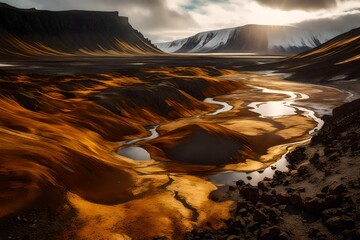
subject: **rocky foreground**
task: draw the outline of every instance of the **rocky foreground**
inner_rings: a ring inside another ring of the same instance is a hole
[[[217,231],[212,231],[205,229],[196,229],[186,235],[186,239],[262,239],[266,240],[277,239],[360,239],[360,140],[360,99],[333,110],[333,116],[325,117],[325,125],[312,140],[310,144],[304,147],[299,147],[288,155],[289,172],[276,171],[273,179],[266,179],[254,187],[239,180],[235,186],[227,186],[212,193],[210,197],[214,200],[221,201],[232,198],[236,203],[231,211],[233,217],[225,222],[227,226]]]

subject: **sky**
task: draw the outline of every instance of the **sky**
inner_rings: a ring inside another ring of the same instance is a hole
[[[320,31],[338,29],[349,30],[356,27],[360,27],[360,0],[25,0],[0,0],[5,3],[21,8],[33,8],[51,10],[70,10],[74,9],[85,10],[114,11],[118,11],[119,15],[129,17],[130,24],[154,42],[168,41],[188,37],[199,32],[240,26],[248,24],[289,25],[296,25],[308,28],[312,28],[313,31]]]

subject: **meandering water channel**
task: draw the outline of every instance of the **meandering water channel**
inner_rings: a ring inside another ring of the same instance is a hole
[[[316,122],[316,126],[308,131],[309,135],[312,135],[322,127],[324,123],[322,119],[316,115],[314,111],[298,104],[301,101],[310,99],[309,95],[303,93],[292,91],[286,91],[277,89],[273,89],[252,85],[247,86],[257,90],[260,94],[264,93],[269,94],[284,95],[285,97],[280,100],[273,100],[252,102],[246,106],[249,111],[257,113],[259,118],[269,118],[273,119],[286,117],[294,115],[300,115],[304,116],[312,121]],[[272,177],[276,169],[282,171],[287,170],[287,165],[286,154],[288,153],[292,146],[306,143],[311,139],[309,138],[304,140],[285,144],[286,152],[278,160],[264,169],[248,173],[236,171],[229,171],[207,176],[207,177],[216,184],[231,184],[235,181],[241,179],[252,184],[256,184],[266,177]],[[143,148],[135,145],[139,142],[151,140],[161,136],[157,130],[162,124],[157,125],[153,125],[148,128],[149,134],[148,136],[127,141],[122,143],[122,148],[118,150],[118,154],[125,157],[138,161],[146,161],[151,160],[150,154]],[[213,98],[207,98],[203,101],[210,104],[215,104],[220,106],[216,111],[209,113],[195,116],[192,118],[200,118],[208,116],[216,116],[231,111],[234,107],[227,102],[216,100]]]

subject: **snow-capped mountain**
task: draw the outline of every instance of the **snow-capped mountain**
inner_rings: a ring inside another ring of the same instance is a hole
[[[165,52],[180,53],[252,53],[275,54],[298,53],[316,47],[339,34],[340,33],[315,33],[298,27],[288,26],[256,25],[244,25],[246,26],[203,32],[199,33],[191,37],[173,41],[155,44],[157,47]]]

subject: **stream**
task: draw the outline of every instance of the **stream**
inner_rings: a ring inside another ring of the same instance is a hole
[[[123,143],[126,147],[119,149],[117,153],[122,156],[135,160],[140,161],[144,161],[151,160],[151,156],[150,155],[144,148],[136,146],[131,146],[134,144],[138,142],[143,141],[154,139],[158,137],[159,137],[159,132],[158,134],[157,128],[162,125],[160,124],[156,125],[154,125],[146,129],[149,131],[150,135],[145,137],[133,139],[133,140],[126,141]],[[222,107],[218,108],[215,112],[195,116],[195,118],[197,118],[208,115],[217,115],[224,112],[227,112],[233,109],[233,106],[232,106],[226,102],[217,101],[212,98],[207,98],[203,101],[207,103],[220,105]]]
[[[276,90],[250,85],[252,87],[266,93],[281,94],[288,95],[289,97],[281,101],[254,102],[248,105],[250,111],[258,113],[260,118],[278,118],[298,114],[297,111],[302,112],[301,115],[302,115],[313,120],[318,124],[308,132],[311,136],[317,131],[321,129],[324,124],[324,121],[316,116],[314,111],[300,106],[296,106],[296,101],[309,99],[308,95],[302,93],[280,90]],[[214,183],[220,185],[224,184],[233,185],[235,181],[241,180],[252,185],[256,185],[265,178],[272,178],[276,170],[284,171],[288,171],[286,156],[294,145],[304,144],[310,141],[310,138],[305,140],[286,144],[286,151],[279,160],[264,169],[247,173],[245,172],[237,172],[233,171],[225,172],[207,177]]]
[[[315,121],[317,124],[314,128],[309,131],[310,135],[319,130],[325,122],[316,116],[314,111],[297,105],[296,102],[299,101],[309,99],[309,96],[303,93],[288,91],[270,89],[251,85],[247,85],[263,93],[267,93],[287,95],[288,97],[278,101],[273,101],[253,102],[247,105],[248,110],[259,114],[259,118],[276,118],[285,117],[293,115],[302,115]],[[276,170],[286,171],[288,163],[287,164],[286,156],[293,146],[306,143],[311,140],[310,138],[302,141],[285,144],[287,150],[278,161],[261,170],[247,173],[246,172],[230,171],[208,176],[206,177],[214,183],[219,185],[226,184],[230,185],[240,179],[247,183],[255,185],[266,177],[271,178]],[[153,125],[148,128],[150,135],[145,137],[135,139],[123,142],[123,146],[117,153],[122,156],[138,161],[144,161],[151,160],[150,154],[143,148],[135,145],[137,142],[149,140],[159,137],[157,129],[161,124]],[[213,98],[206,98],[204,102],[221,106],[216,111],[209,113],[195,116],[196,119],[204,116],[212,116],[227,112],[234,108],[228,102],[218,101]]]

